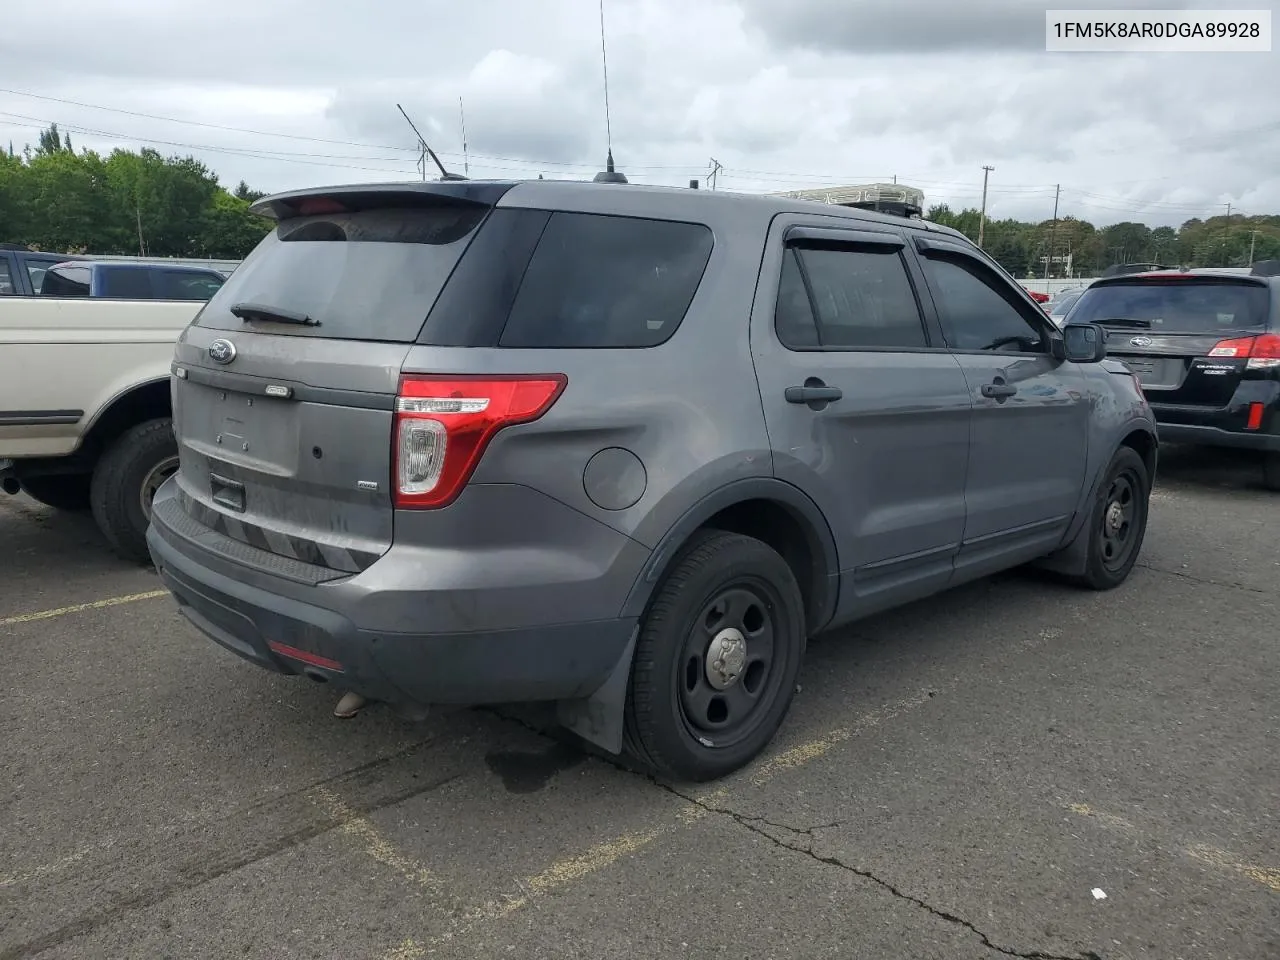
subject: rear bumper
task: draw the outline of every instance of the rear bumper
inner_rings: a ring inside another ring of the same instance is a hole
[[[1280,436],[1273,432],[1280,424],[1275,404],[1269,404],[1263,416],[1261,428],[1257,430],[1244,430],[1247,417],[1247,404],[1237,404],[1225,410],[1198,410],[1184,406],[1161,405],[1152,403],[1151,407],[1156,417],[1158,436],[1161,443],[1187,444],[1267,451],[1280,451]]]
[[[1232,431],[1213,426],[1181,424],[1158,424],[1158,435],[1161,443],[1188,444],[1268,451],[1280,451],[1280,436],[1252,431]]]
[[[421,633],[373,629],[332,602],[341,596],[342,584],[307,586],[283,580],[273,585],[259,574],[245,578],[200,554],[202,548],[164,524],[161,511],[155,511],[146,539],[157,570],[185,617],[208,637],[235,654],[266,669],[285,674],[304,674],[373,699],[394,703],[478,704],[573,699],[590,695],[604,683],[623,656],[637,622],[633,617],[469,632],[433,632],[425,622]],[[364,595],[357,610],[376,609],[376,596]]]

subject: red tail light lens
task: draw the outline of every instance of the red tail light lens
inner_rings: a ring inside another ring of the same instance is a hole
[[[1264,334],[1259,336],[1224,340],[1219,342],[1209,351],[1208,356],[1212,358],[1247,358],[1246,368],[1251,369],[1266,369],[1280,366],[1280,335],[1272,334]]]
[[[401,380],[395,415],[393,450],[394,503],[398,509],[430,509],[445,506],[457,497],[474,470],[493,435],[505,427],[538,419],[551,407],[565,387],[568,378],[561,374],[471,377],[457,376],[405,376]]]

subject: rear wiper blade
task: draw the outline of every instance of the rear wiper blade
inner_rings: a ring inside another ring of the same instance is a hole
[[[1148,320],[1135,318],[1110,318],[1100,321],[1101,325],[1106,326],[1127,327],[1149,329],[1152,323]]]
[[[292,311],[284,308],[249,302],[242,302],[233,305],[230,309],[231,314],[244,321],[253,320],[262,320],[296,324],[310,326],[320,326],[319,322],[305,314]]]

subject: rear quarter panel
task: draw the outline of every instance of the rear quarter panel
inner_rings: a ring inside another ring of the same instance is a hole
[[[114,398],[143,383],[168,379],[176,339],[204,304],[197,302],[135,301],[16,297],[0,299],[0,418],[18,419],[24,412],[76,411],[80,417],[73,423],[0,424],[0,458],[61,456],[75,451],[91,423]]]
[[[567,190],[553,201],[556,210],[701,222],[710,228],[715,242],[703,279],[678,330],[662,345],[640,349],[559,350],[413,348],[405,363],[406,372],[564,373],[569,384],[552,409],[538,421],[506,429],[495,437],[471,482],[527,484],[652,549],[695,502],[737,479],[772,476],[772,460],[751,359],[749,319],[770,212],[695,193],[677,198],[627,186],[595,191]],[[519,185],[504,196],[501,206],[523,206]],[[545,203],[548,189],[538,193]]]

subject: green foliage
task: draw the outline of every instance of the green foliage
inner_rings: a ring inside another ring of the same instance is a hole
[[[41,134],[34,150],[28,147],[18,156],[0,151],[0,241],[23,243],[35,249],[67,253],[120,254],[237,259],[244,257],[268,231],[270,222],[249,212],[249,204],[263,195],[241,181],[233,194],[222,188],[211,170],[191,157],[164,157],[150,148],[138,152],[115,150],[105,158],[90,150],[74,151],[70,139],[53,125]]]
[[[1178,228],[1166,227],[1148,228],[1144,223],[1122,222],[1098,229],[1088,222],[1069,217],[1037,223],[988,219],[984,229],[983,248],[1011,274],[1021,278],[1044,277],[1044,259],[1051,248],[1055,257],[1071,256],[1073,276],[1094,276],[1113,263],[1154,262],[1172,266],[1205,267],[1223,266],[1244,267],[1257,260],[1280,258],[1280,216],[1252,216],[1234,215],[1188,220]],[[946,204],[930,207],[926,218],[957,229],[976,242],[980,215],[976,209],[953,211]],[[1065,277],[1065,263],[1051,263],[1050,277]]]

